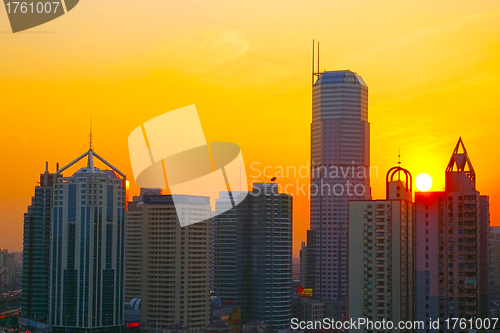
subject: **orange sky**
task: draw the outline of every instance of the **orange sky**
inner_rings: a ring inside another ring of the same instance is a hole
[[[462,136],[477,174],[477,185],[482,194],[490,195],[492,224],[499,219],[499,174],[494,165],[500,162],[498,127],[500,115],[500,1],[402,1],[398,0],[306,1],[163,1],[85,0],[64,17],[28,31],[12,35],[4,9],[0,9],[0,110],[1,114],[0,147],[2,154],[0,161],[0,246],[15,251],[22,249],[22,220],[40,173],[48,160],[53,171],[56,162],[68,163],[87,149],[90,115],[94,120],[94,145],[97,152],[132,178],[127,145],[128,134],[141,123],[165,112],[187,105],[196,104],[208,141],[229,141],[241,145],[249,177],[256,174],[250,167],[251,162],[260,162],[262,166],[303,166],[308,162],[310,150],[311,93],[310,78],[312,37],[321,41],[321,70],[350,69],[363,76],[369,87],[369,120],[371,124],[371,163],[379,168],[379,177],[372,179],[373,198],[383,198],[385,172],[397,162],[398,147],[402,149],[402,165],[415,175],[427,171],[434,179],[433,190],[441,190],[444,184],[444,171],[458,137]],[[309,224],[309,204],[306,196],[295,196],[294,251],[296,256]],[[280,179],[282,183],[295,183],[295,179]],[[307,184],[308,179],[299,179],[299,184]]]

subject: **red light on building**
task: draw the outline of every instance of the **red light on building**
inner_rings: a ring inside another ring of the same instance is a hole
[[[136,328],[140,326],[140,323],[138,322],[128,322],[130,323],[126,323],[126,328]]]

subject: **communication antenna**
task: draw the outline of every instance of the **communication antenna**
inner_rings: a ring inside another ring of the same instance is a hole
[[[92,141],[92,116],[91,114],[90,125],[90,131],[89,142],[89,146],[90,150],[93,150]]]
[[[320,62],[319,41],[317,43],[317,69],[316,71],[315,60],[315,56],[314,58],[315,52],[315,45],[314,40],[313,38],[313,43],[312,62],[312,85],[314,85],[315,81],[315,77],[318,77],[319,79],[320,73],[320,68],[319,66]]]
[[[315,48],[314,44],[314,40],[313,38],[312,49],[312,87],[314,84],[315,69],[314,60],[314,52]]]
[[[317,57],[317,74],[319,78],[320,66],[320,56],[319,41],[317,43],[318,48]]]

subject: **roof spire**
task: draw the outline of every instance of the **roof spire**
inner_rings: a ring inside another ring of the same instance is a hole
[[[475,189],[475,172],[462,139],[459,136],[459,139],[452,154],[451,158],[445,172],[464,172],[471,181]]]

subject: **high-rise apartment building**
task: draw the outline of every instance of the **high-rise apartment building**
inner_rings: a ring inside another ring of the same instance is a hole
[[[487,196],[482,196],[476,188],[476,175],[463,142],[459,139],[445,172],[445,190],[437,192],[419,192],[415,193],[416,219],[416,319],[428,321],[431,316],[434,320],[439,317],[442,325],[445,318],[485,318],[489,316],[488,309],[489,264],[488,259],[489,201]],[[446,329],[446,325],[439,328]]]
[[[311,130],[311,192],[310,223],[316,237],[315,272],[315,283],[314,296],[323,300],[343,302],[347,295],[348,212],[350,200],[370,200],[370,125],[368,121],[368,87],[360,76],[349,70],[343,71],[328,71],[318,74],[318,78],[313,87],[312,119]]]
[[[500,226],[491,226],[490,229],[490,296],[497,298],[500,297]]]
[[[53,183],[52,220],[50,232],[50,250],[49,308],[49,321],[55,332],[64,332],[70,330],[74,332],[118,332],[123,324],[123,307],[124,235],[126,176],[91,149],[55,173]],[[87,156],[87,166],[78,170],[70,177],[62,177],[62,172],[73,166]],[[94,166],[94,158],[111,168],[111,170],[101,170]]]
[[[147,331],[164,330],[171,325],[180,324],[188,326],[191,332],[201,332],[210,322],[209,300],[210,260],[210,237],[211,217],[210,198],[184,195],[177,195],[175,207],[172,195],[152,195],[144,194],[139,199],[129,203],[129,209],[127,213],[127,223],[133,224],[127,227],[126,242],[133,247],[127,249],[127,262],[134,262],[140,258],[141,271],[127,270],[126,281],[126,297],[141,297],[141,327]],[[186,218],[203,219],[205,220],[182,228],[179,223],[179,214]],[[136,246],[140,241],[141,247]],[[142,230],[136,230],[140,226]]]
[[[40,175],[40,180],[39,185],[35,189],[35,194],[24,218],[23,249],[23,268],[22,283],[23,287],[22,298],[21,318],[24,318],[37,321],[44,323],[48,322],[48,301],[49,275],[51,229],[52,217],[53,188],[54,174],[49,173],[47,163],[45,172]]]
[[[414,206],[412,200],[412,177],[408,171],[400,167],[394,167],[387,172],[386,187],[387,191],[385,200],[351,201],[349,208],[349,275],[348,316],[353,319],[366,318],[371,321],[391,320],[394,322],[414,320]],[[367,327],[360,327],[350,331],[369,332],[376,331]],[[375,330],[380,333],[384,330]],[[404,332],[409,330],[400,330]]]
[[[258,183],[253,186],[253,191],[235,208],[215,217],[215,294],[224,300],[233,301],[235,305],[242,306],[242,323],[254,320],[260,320],[267,324],[270,330],[275,331],[284,328],[289,324],[292,313],[291,293],[292,275],[292,199],[290,195],[279,193],[277,183]],[[215,203],[220,211],[230,204],[229,198],[222,197]]]
[[[125,231],[125,300],[129,303],[132,299],[141,297],[142,287],[142,236],[143,214],[141,209],[133,209],[141,200],[146,195],[161,195],[161,189],[141,188],[140,191],[140,196],[135,196],[132,203],[129,203],[130,209],[126,212]]]

